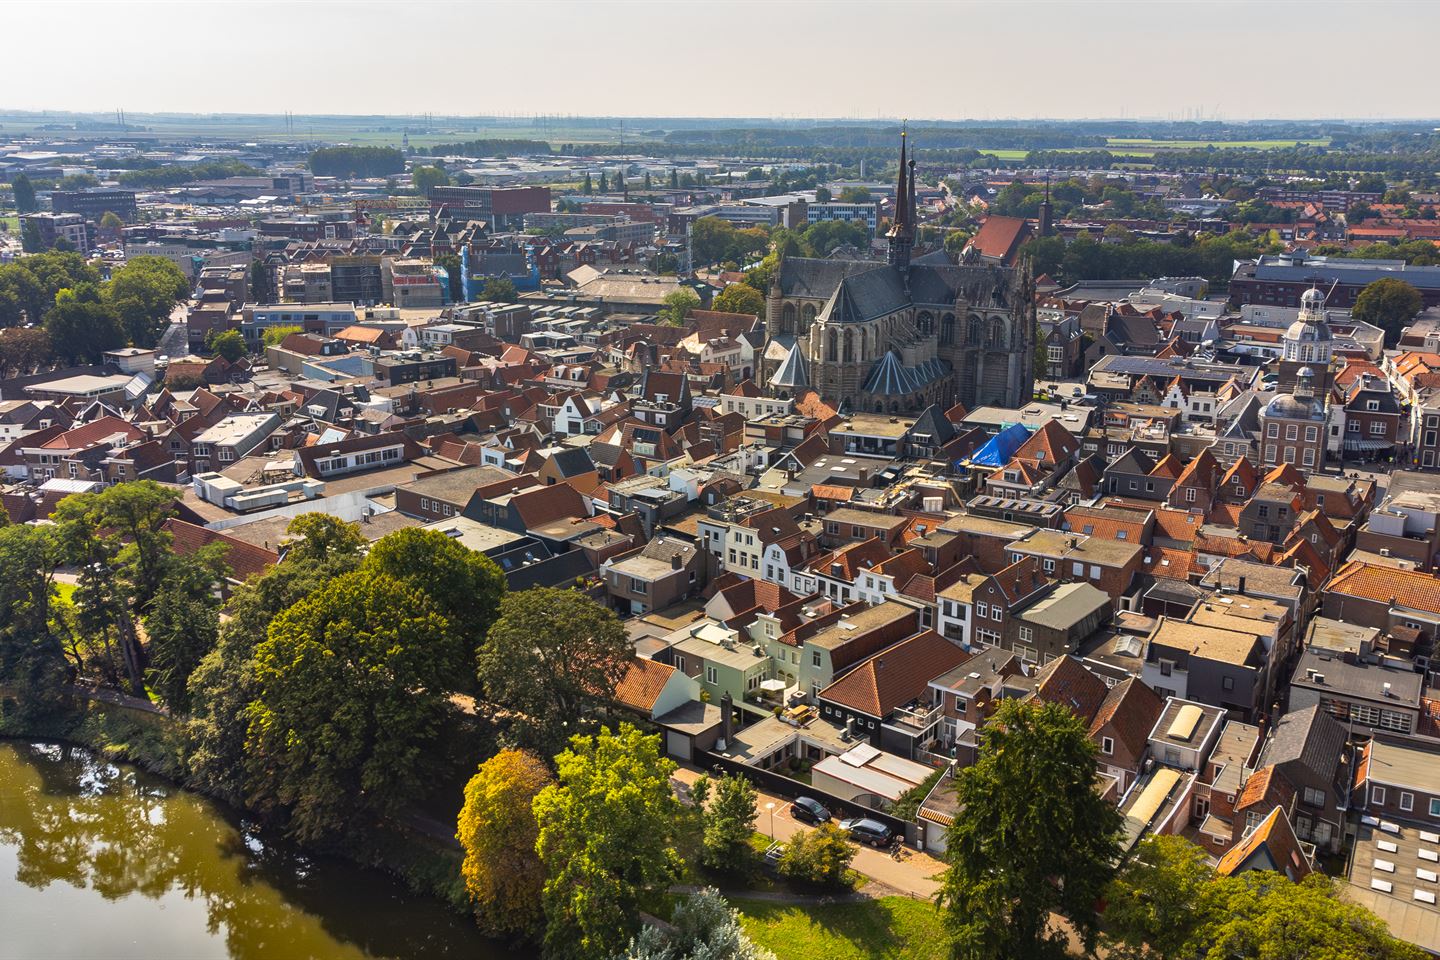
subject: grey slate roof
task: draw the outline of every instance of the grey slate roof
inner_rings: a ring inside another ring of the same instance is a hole
[[[770,380],[771,385],[796,389],[809,385],[808,375],[803,356],[797,344],[793,342],[784,360]]]
[[[1339,763],[1346,738],[1346,728],[1316,705],[1288,713],[1280,719],[1263,751],[1260,765],[1297,763],[1324,779],[1332,779]]]
[[[937,358],[930,358],[913,367],[904,367],[897,354],[888,350],[873,366],[862,388],[863,392],[878,395],[905,395],[920,391],[923,387],[949,372],[949,364]]]

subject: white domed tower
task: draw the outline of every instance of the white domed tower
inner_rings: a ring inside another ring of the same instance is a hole
[[[1279,392],[1292,392],[1296,387],[1300,368],[1309,368],[1313,375],[1312,385],[1317,395],[1325,396],[1330,387],[1332,374],[1331,365],[1334,354],[1334,338],[1326,320],[1324,292],[1313,287],[1302,294],[1299,317],[1289,326],[1283,338],[1278,387]]]

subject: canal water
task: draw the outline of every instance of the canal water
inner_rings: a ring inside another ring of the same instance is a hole
[[[337,860],[307,855],[213,802],[127,766],[111,764],[80,748],[0,739],[0,959],[109,958],[116,960],[261,960],[360,960],[364,958],[514,960],[534,955],[530,949],[514,950],[480,936],[473,926],[433,901],[416,897],[386,875]]]

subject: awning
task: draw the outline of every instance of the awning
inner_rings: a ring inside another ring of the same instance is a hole
[[[1370,452],[1394,448],[1393,441],[1363,438],[1357,439],[1345,438],[1343,445],[1344,450],[1349,451]]]

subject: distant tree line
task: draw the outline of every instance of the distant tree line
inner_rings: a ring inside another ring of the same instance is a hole
[[[402,173],[404,169],[404,156],[399,149],[390,147],[337,146],[319,148],[310,155],[309,164],[312,173],[321,176],[350,177],[382,177]]]
[[[175,186],[198,181],[236,176],[259,176],[261,171],[238,160],[216,160],[187,166],[173,165],[130,170],[118,175],[117,180],[122,186],[153,189]]]
[[[548,141],[524,139],[472,139],[472,140],[435,145],[428,148],[417,148],[414,152],[421,155],[436,156],[490,156],[505,157],[538,154],[550,154],[554,151]]]

